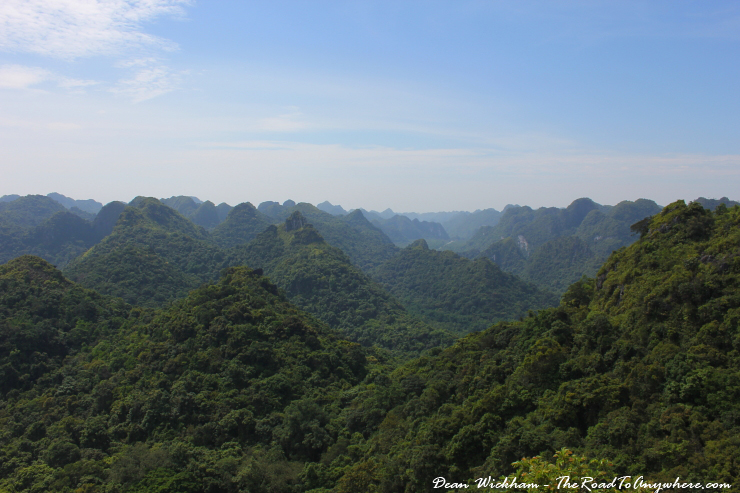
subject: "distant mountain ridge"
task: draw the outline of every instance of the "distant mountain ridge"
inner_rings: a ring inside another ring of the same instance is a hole
[[[349,213],[345,210],[339,205],[332,205],[328,200],[323,202],[316,205],[318,209],[333,215],[341,216]]]
[[[274,202],[263,202],[258,207],[259,211],[272,219],[275,224],[286,220],[292,213],[299,211],[313,226],[329,244],[342,250],[350,257],[352,263],[364,270],[371,268],[394,256],[398,250],[391,239],[381,230],[372,224],[365,218],[360,210],[355,210],[345,216],[335,216],[307,203],[299,203],[289,200],[281,204]]]
[[[709,199],[702,197],[700,197],[694,201],[699,203],[705,208],[711,210],[715,210],[720,204],[724,204],[728,207],[733,207],[740,204],[740,202],[731,200],[726,197],[723,197],[719,199]]]
[[[411,213],[397,215],[390,208],[380,213],[358,209],[349,212],[327,201],[320,203],[321,208],[289,200],[282,203],[265,201],[256,208],[247,202],[234,207],[224,203],[218,205],[189,196],[174,196],[157,202],[179,213],[179,227],[189,229],[185,236],[224,251],[249,242],[271,224],[279,224],[297,210],[309,220],[327,243],[344,251],[355,265],[367,272],[396,256],[402,247],[423,238],[431,248],[450,249],[471,258],[482,256],[489,258],[503,269],[548,290],[560,292],[582,275],[594,275],[599,266],[611,252],[633,242],[636,238],[629,226],[658,211],[658,205],[648,200],[626,201],[613,206],[604,206],[585,198],[574,201],[568,208],[533,208],[509,205],[501,212],[491,209],[468,212]],[[126,205],[121,202],[113,202],[97,210],[99,203],[93,200],[75,200],[57,193],[28,196],[7,195],[0,198],[0,262],[25,254],[38,255],[63,269],[111,234]],[[172,263],[161,258],[160,273],[167,272],[185,286],[194,286],[193,281],[185,281]],[[695,201],[712,210],[720,204],[731,207],[739,203],[726,198],[710,199],[700,197]],[[129,245],[128,250],[132,259],[143,252]],[[95,215],[80,209],[78,205],[97,211]],[[474,230],[478,231],[467,240],[460,240]],[[444,219],[444,224],[423,219]],[[143,197],[130,202],[134,207]]]
[[[224,221],[233,207],[225,203],[221,203],[217,206],[211,201],[202,201],[196,197],[188,196],[173,196],[173,197],[160,199],[160,202],[178,211],[179,213],[188,218],[196,224],[209,230],[213,229]]]
[[[422,221],[415,218],[413,220],[403,215],[396,215],[388,219],[375,219],[371,220],[372,224],[381,230],[398,246],[404,246],[407,244],[420,239],[433,240],[449,240],[449,236],[442,225],[436,222]]]
[[[465,255],[472,258],[482,256],[491,259],[505,270],[546,289],[561,293],[571,284],[584,275],[593,276],[611,252],[634,242],[637,238],[630,229],[631,225],[660,211],[660,207],[652,201],[641,199],[634,202],[625,201],[613,206],[604,206],[585,198],[574,201],[566,209],[542,208],[535,210],[525,206],[507,209],[495,227],[483,227],[467,242]]]
[[[58,202],[68,209],[71,210],[75,208],[93,215],[97,214],[103,206],[103,204],[92,199],[76,200],[55,192],[47,194],[47,196]]]
[[[367,210],[360,208],[364,216],[373,224],[382,230],[399,246],[403,246],[418,239],[432,240],[447,241],[451,238],[462,239],[468,239],[482,226],[494,226],[502,213],[494,209],[477,210],[474,212],[460,211],[419,213],[411,212],[397,213],[389,208],[381,212]],[[326,201],[317,205],[318,209],[333,215],[345,215],[349,213],[340,206]]]

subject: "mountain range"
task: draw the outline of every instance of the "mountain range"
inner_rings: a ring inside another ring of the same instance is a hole
[[[740,346],[740,207],[720,204],[712,211],[696,203],[675,202],[632,224],[633,242],[611,253],[592,278],[584,277],[569,286],[555,306],[535,308],[470,333],[452,328],[492,317],[508,317],[501,311],[530,292],[534,304],[548,301],[547,294],[501,270],[488,258],[467,259],[452,252],[431,250],[423,239],[362,268],[326,237],[308,215],[312,208],[288,203],[289,214],[241,244],[221,250],[207,230],[156,199],[139,197],[127,205],[109,204],[105,226],[119,212],[111,232],[68,266],[105,288],[114,273],[132,282],[120,293],[147,302],[135,292],[161,282],[148,297],[167,292],[168,281],[150,268],[204,279],[194,290],[164,301],[142,306],[83,287],[38,256],[22,255],[0,264],[0,491],[283,492],[431,491],[434,478],[443,477],[474,487],[476,477],[528,476],[550,481],[565,473],[579,483],[585,475],[606,482],[617,476],[643,476],[646,481],[738,484],[740,447]],[[33,197],[0,212],[4,224],[31,232],[64,210],[40,220],[28,211],[53,212],[47,202]],[[568,212],[548,213],[565,232],[580,229],[587,216],[611,212],[581,201]],[[336,235],[353,223],[328,221],[323,227]],[[513,299],[497,305],[497,288],[514,291]],[[237,218],[252,225],[255,214],[245,206]],[[554,239],[531,234],[537,249]],[[530,223],[545,220],[525,210]]]

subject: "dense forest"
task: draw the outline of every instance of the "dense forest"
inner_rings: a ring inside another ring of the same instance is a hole
[[[50,195],[0,198],[0,410],[0,491],[121,492],[432,492],[437,476],[476,488],[476,478],[515,476],[551,481],[553,474],[610,479],[619,475],[643,476],[652,481],[739,482],[740,467],[740,208],[727,201],[676,202],[662,209],[649,201],[624,202],[609,208],[585,199],[555,210],[510,206],[503,213],[451,214],[438,219],[468,225],[489,220],[464,242],[478,242],[479,251],[436,251],[422,238],[401,249],[365,213],[291,202],[216,206],[190,197],[143,198],[101,206],[85,201],[61,202]],[[521,279],[499,267],[502,258],[520,270]],[[529,255],[521,256],[523,236]],[[434,216],[409,218],[431,222]]]
[[[557,297],[504,272],[484,256],[473,261],[449,251],[430,250],[425,240],[420,239],[410,245],[393,258],[370,272],[372,277],[403,303],[408,310],[433,323],[459,334],[485,329],[493,322],[519,318],[529,310],[557,305]]]
[[[351,263],[350,258],[339,249],[328,244],[318,232],[299,211],[295,211],[279,227],[271,226],[249,243],[233,250],[236,264],[248,265],[260,269],[281,288],[292,302],[327,323],[349,339],[365,346],[378,346],[393,351],[413,355],[423,350],[452,343],[453,335],[444,330],[437,329],[409,315],[400,303]]]
[[[585,275],[592,277],[612,252],[635,241],[636,237],[630,230],[630,226],[640,220],[659,212],[661,208],[652,201],[641,199],[634,202],[625,201],[613,206],[603,206],[585,198],[576,200],[565,209],[551,208],[532,209],[526,206],[508,208],[495,226],[482,227],[462,246],[456,248],[468,257],[486,257],[497,263],[503,270],[512,273],[545,289],[562,294],[571,284]]]

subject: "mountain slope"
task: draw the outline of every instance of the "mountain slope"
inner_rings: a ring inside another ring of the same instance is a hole
[[[222,248],[230,248],[250,241],[267,228],[273,221],[267,216],[259,212],[251,203],[247,202],[238,205],[230,210],[225,220],[213,229],[211,236],[213,242]]]
[[[436,222],[420,221],[416,218],[412,220],[405,216],[400,215],[396,215],[388,219],[376,219],[372,221],[372,224],[382,231],[397,245],[405,245],[418,239],[439,240],[449,240],[449,236],[442,225]]]
[[[419,240],[399,252],[397,256],[371,271],[371,276],[393,295],[397,297],[410,312],[423,317],[427,322],[439,325],[456,333],[466,333],[484,329],[498,321],[515,319],[525,315],[529,310],[557,305],[557,296],[540,291],[533,285],[523,282],[512,275],[502,272],[500,268],[486,258],[470,260],[448,251],[444,252],[430,250],[424,240]]]
[[[51,366],[47,377],[36,382],[30,390],[14,394],[0,406],[0,490],[7,491],[169,491],[187,492],[218,491],[296,491],[303,482],[304,463],[316,462],[341,439],[338,428],[339,415],[349,398],[347,390],[364,378],[369,362],[360,346],[335,337],[324,326],[286,302],[270,282],[246,268],[229,269],[218,284],[202,287],[174,306],[153,316],[134,317],[113,336],[89,341],[90,346],[68,356],[62,368]],[[36,271],[17,269],[21,282]],[[34,365],[53,360],[35,354]],[[48,286],[40,283],[37,288],[45,298]],[[46,274],[66,283],[57,271]]]
[[[294,212],[298,211],[306,218],[329,244],[341,250],[348,255],[353,264],[365,271],[379,264],[395,255],[398,249],[384,233],[368,221],[359,209],[343,216],[335,216],[322,211],[310,204],[306,203],[295,204],[289,201],[282,205],[275,202],[265,202],[259,205],[259,210],[268,216],[273,218],[274,222],[282,222]]]
[[[11,202],[0,203],[0,262],[6,262],[21,255],[30,254],[37,255],[61,268],[100,240],[92,224],[78,215],[65,209],[63,205],[48,197],[38,196],[21,197]]]
[[[66,211],[65,207],[49,197],[38,195],[29,195],[7,202],[0,202],[0,223],[6,223],[23,228],[31,228],[39,225],[44,221],[57,213]]]
[[[577,282],[566,292],[559,307],[542,311],[519,322],[502,322],[482,332],[469,335],[436,356],[412,361],[395,371],[382,386],[360,385],[349,426],[351,432],[362,433],[366,440],[354,440],[363,457],[343,473],[335,491],[351,491],[350,485],[383,491],[428,491],[431,478],[441,476],[462,481],[512,472],[512,462],[528,456],[548,457],[563,447],[573,448],[586,455],[613,461],[617,473],[671,482],[677,477],[694,482],[719,481],[737,485],[740,473],[736,458],[740,456],[740,354],[740,208],[712,213],[696,204],[676,202],[639,227],[642,237],[638,242],[612,255],[594,280]],[[319,472],[331,474],[331,465]]]
[[[59,212],[28,232],[23,240],[26,245],[25,253],[39,256],[61,268],[82,254],[99,241],[92,224],[72,212]]]
[[[130,308],[120,300],[107,298],[82,288],[65,279],[60,272],[47,262],[37,257],[25,255],[0,266],[0,394],[4,396],[7,392],[28,390],[36,383],[42,381],[47,374],[60,368],[66,357],[86,344],[91,344],[101,337],[114,333],[128,315]]]
[[[173,197],[160,199],[160,202],[174,209],[184,216],[187,217],[194,213],[197,209],[199,204],[191,196],[171,196]]]
[[[211,230],[221,223],[221,221],[217,207],[210,201],[205,201],[191,214],[187,217],[194,223],[199,226],[206,228],[207,230]]]
[[[101,293],[124,297],[127,302],[143,306],[158,306],[175,298],[182,297],[202,283],[216,278],[221,269],[228,265],[226,255],[219,249],[209,243],[207,232],[156,199],[139,197],[121,213],[112,233],[82,256],[70,263],[64,271],[69,278]]]
[[[503,213],[491,208],[487,209],[471,212],[461,212],[441,223],[451,238],[466,239],[471,238],[481,227],[486,226],[493,227],[498,223]]]
[[[211,201],[202,202],[193,197],[187,196],[175,196],[165,199],[160,199],[160,202],[174,209],[197,225],[209,230],[211,230],[224,221],[231,208],[228,204],[222,203],[217,206]]]
[[[126,204],[118,201],[114,201],[107,204],[98,212],[92,224],[98,241],[111,234],[121,214],[125,208]]]
[[[497,241],[509,237],[516,238],[520,236],[525,238],[530,252],[546,242],[561,236],[572,235],[589,212],[596,210],[603,210],[604,207],[587,198],[574,200],[565,210],[553,207],[534,210],[527,206],[507,208],[495,226],[481,228],[468,243],[467,250],[473,250],[482,251]]]
[[[504,270],[536,284],[540,288],[562,293],[583,275],[593,276],[601,265],[612,252],[635,241],[636,237],[630,230],[631,225],[661,210],[653,201],[641,199],[634,202],[624,201],[612,207],[599,205],[587,199],[578,199],[566,209],[544,208],[535,211],[527,207],[509,208],[495,228],[482,228],[468,244],[481,246],[492,240],[494,242],[482,251],[472,250],[465,255],[486,257],[497,263]]]
[[[271,226],[248,244],[234,249],[232,253],[240,262],[253,268],[262,269],[287,295],[292,302],[325,322],[349,339],[367,346],[375,345],[405,353],[417,353],[422,350],[451,342],[452,338],[448,333],[430,327],[408,315],[402,305],[351,263],[349,258],[340,250],[328,244],[299,212],[294,212],[281,227]]]
[[[399,250],[384,233],[369,222],[359,209],[339,218],[338,226],[333,227],[329,224],[320,224],[317,228],[330,244],[339,248],[349,256],[353,263],[365,271],[393,257]]]
[[[612,207],[607,208],[604,212],[597,210],[591,212],[585,217],[574,234],[584,241],[600,260],[600,264],[614,251],[636,241],[636,237],[630,229],[631,225],[660,212],[661,208],[651,200],[639,199],[635,202],[623,201]]]

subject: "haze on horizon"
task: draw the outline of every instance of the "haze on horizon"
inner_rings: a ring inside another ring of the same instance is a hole
[[[5,0],[0,9],[0,195],[57,192],[77,199],[128,200],[139,194],[160,197],[187,195],[227,203],[293,200],[401,212],[503,208],[507,203],[563,207],[584,195],[604,205],[645,197],[661,204],[704,197],[737,199],[740,180],[740,96],[740,5],[735,2],[561,2],[554,4],[524,1],[408,2],[204,2],[176,0],[89,1],[85,0]]]

